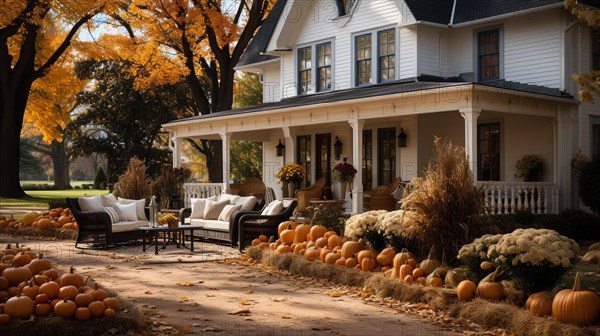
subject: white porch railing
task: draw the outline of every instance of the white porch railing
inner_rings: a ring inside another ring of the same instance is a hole
[[[478,182],[477,185],[483,187],[485,198],[486,212],[490,214],[512,214],[518,211],[530,211],[535,214],[557,213],[557,186],[551,182]]]
[[[191,207],[191,198],[206,198],[223,193],[223,183],[184,183],[184,207]]]

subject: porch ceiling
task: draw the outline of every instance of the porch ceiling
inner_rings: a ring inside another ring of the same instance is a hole
[[[578,103],[572,98],[552,96],[542,93],[526,92],[496,85],[484,85],[469,83],[410,82],[385,85],[306,96],[297,97],[237,110],[226,111],[174,121],[162,126],[177,138],[196,137],[220,139],[220,133],[231,133],[234,140],[253,140],[258,141],[269,136],[267,130],[338,123],[344,123],[355,120],[387,119],[419,114],[456,111],[469,108],[495,112],[521,114],[548,117],[555,117],[561,108],[571,108]]]

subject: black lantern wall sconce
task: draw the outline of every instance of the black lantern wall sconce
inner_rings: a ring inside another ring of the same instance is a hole
[[[398,142],[398,146],[399,148],[403,148],[407,147],[407,135],[403,130],[403,128],[402,127],[400,133],[397,138]]]
[[[280,138],[279,141],[278,145],[276,145],[276,156],[278,157],[282,157],[284,154],[285,147],[282,143]]]
[[[343,144],[336,135],[336,140],[333,146],[334,146],[334,152],[336,161],[337,160],[339,160],[342,153]]]

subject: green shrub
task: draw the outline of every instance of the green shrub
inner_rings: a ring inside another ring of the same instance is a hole
[[[57,199],[55,200],[50,200],[48,203],[48,207],[49,209],[60,208],[67,208],[68,206],[65,199]]]
[[[583,167],[579,179],[579,195],[584,204],[590,207],[595,214],[600,214],[600,193],[597,192],[600,190],[600,159],[595,159]]]
[[[103,168],[100,166],[97,171],[94,180],[93,185],[94,189],[106,189],[107,179],[107,177],[105,173]]]

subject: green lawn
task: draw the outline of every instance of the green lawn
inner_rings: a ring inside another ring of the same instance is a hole
[[[47,207],[50,200],[61,200],[67,197],[77,198],[83,196],[92,196],[100,194],[108,194],[108,190],[86,189],[72,189],[70,190],[45,190],[25,191],[29,197],[22,199],[0,198],[0,207],[29,206],[42,206]]]

